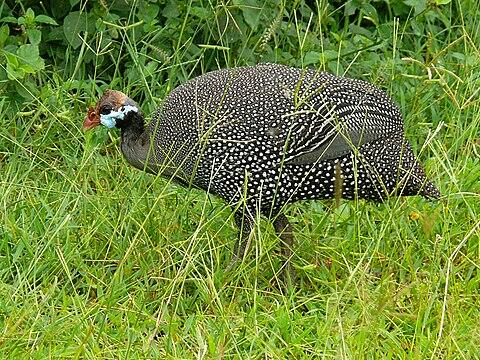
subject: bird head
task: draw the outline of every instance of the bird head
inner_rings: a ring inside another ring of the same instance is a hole
[[[131,113],[139,113],[138,105],[132,100],[120,91],[110,90],[106,90],[101,98],[98,102],[95,107],[91,107],[89,108],[82,127],[86,130],[91,129],[101,124],[109,128],[117,127],[120,128],[126,126],[126,121]]]

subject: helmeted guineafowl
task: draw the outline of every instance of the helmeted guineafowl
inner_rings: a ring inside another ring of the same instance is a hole
[[[290,250],[293,239],[290,225],[281,210],[284,205],[299,200],[341,197],[349,199],[360,198],[381,201],[391,195],[422,195],[428,198],[439,198],[439,191],[426,177],[421,165],[416,161],[410,145],[404,136],[402,117],[397,107],[384,92],[367,82],[335,76],[329,73],[271,64],[219,70],[197,77],[174,89],[164,102],[163,107],[147,126],[137,104],[121,92],[107,90],[94,109],[90,108],[83,128],[89,129],[101,124],[122,129],[121,149],[129,163],[140,169],[173,177],[182,183],[192,185],[222,197],[233,207],[235,221],[240,230],[239,239],[233,255],[234,260],[243,256],[256,214],[260,213],[274,219],[274,225],[277,233]]]

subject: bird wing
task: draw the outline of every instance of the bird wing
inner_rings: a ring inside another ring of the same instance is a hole
[[[385,93],[371,84],[358,80],[336,77],[332,76],[329,81],[317,87],[317,91],[307,91],[304,101],[299,102],[294,111],[284,115],[283,124],[289,124],[283,137],[285,139],[284,146],[285,153],[284,162],[294,164],[310,164],[342,156],[367,143],[397,133],[403,133],[403,122],[398,109]]]

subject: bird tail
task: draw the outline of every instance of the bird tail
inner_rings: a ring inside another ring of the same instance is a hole
[[[419,194],[425,197],[425,198],[435,200],[440,198],[441,194],[439,190],[436,185],[432,182],[428,180],[426,180],[426,181],[421,188],[419,192]]]
[[[428,199],[440,199],[441,194],[436,185],[427,178],[424,168],[416,158],[409,143],[405,140],[401,161],[403,164],[403,169],[409,169],[404,174],[405,178],[405,182],[402,181],[403,185],[402,195],[420,195]]]
[[[426,177],[425,171],[423,167],[415,158],[412,153],[411,162],[413,159],[413,165],[411,169],[408,173],[406,181],[406,189],[407,195],[420,195],[428,199],[434,200],[440,198],[441,194],[437,186],[431,181]]]

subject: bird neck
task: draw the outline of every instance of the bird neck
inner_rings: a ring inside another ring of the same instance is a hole
[[[145,123],[143,115],[141,112],[136,112],[132,111],[128,113],[122,121],[117,122],[117,126],[121,129],[122,133],[122,137],[126,137],[124,136],[135,138],[141,137],[145,130]]]
[[[151,172],[150,165],[152,159],[148,159],[150,141],[145,126],[145,121],[141,112],[131,112],[117,125],[121,130],[121,150],[128,162],[135,167],[141,170],[146,170]]]
[[[118,123],[121,130],[121,150],[128,162],[133,166],[137,168],[154,174],[161,173],[165,176],[175,176],[177,180],[182,181],[187,184],[189,183],[189,177],[183,173],[182,169],[179,169],[172,157],[169,157],[169,149],[163,149],[154,141],[153,137],[168,138],[159,132],[153,134],[149,127],[145,127],[143,115],[139,112],[138,113],[132,112],[127,115],[122,121]]]

